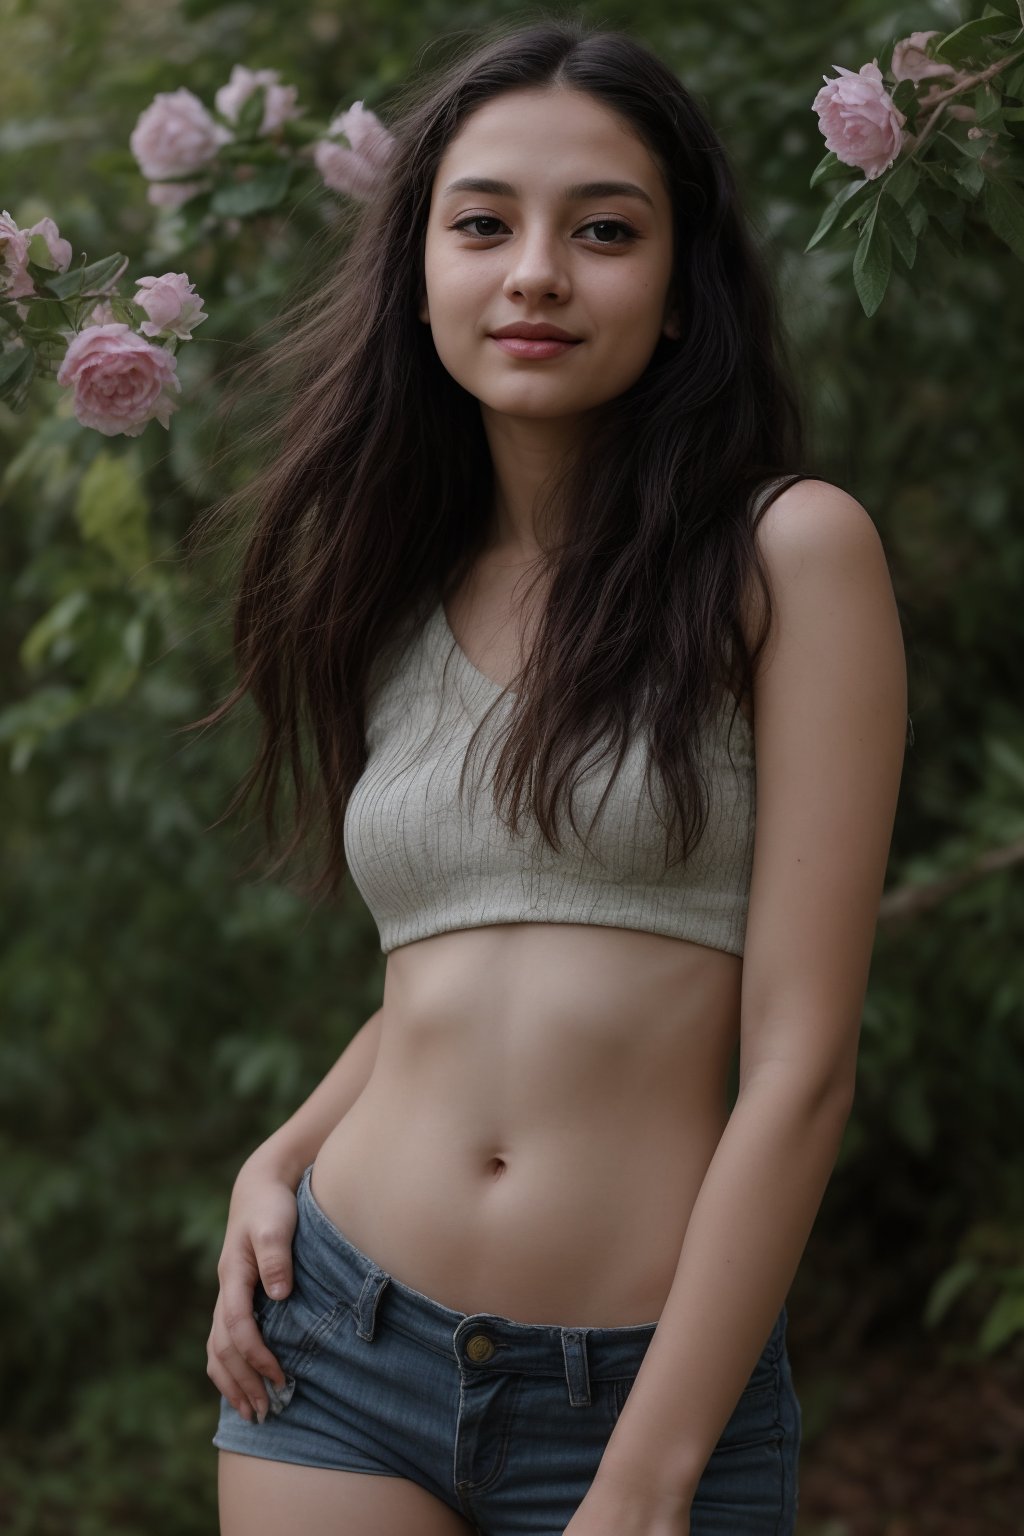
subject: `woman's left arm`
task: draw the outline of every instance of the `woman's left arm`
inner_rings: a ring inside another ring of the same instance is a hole
[[[903,640],[885,554],[873,521],[858,501],[827,481],[804,481],[786,490],[764,514],[757,531],[774,598],[772,628],[754,679],[756,790],[755,840],[742,973],[739,1095],[694,1204],[667,1302],[591,1488],[565,1536],[603,1536],[613,1508],[618,1533],[685,1533],[697,1482],[756,1365],[795,1276],[836,1159],[853,1102],[859,1030],[902,773],[907,721],[907,680]]]

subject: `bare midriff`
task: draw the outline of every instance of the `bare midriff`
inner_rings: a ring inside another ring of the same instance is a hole
[[[462,1313],[490,1312],[526,1323],[611,1327],[657,1321],[671,1286],[691,1210],[727,1119],[728,1068],[738,1039],[741,957],[678,939],[600,926],[522,923],[493,925],[439,934],[396,949],[388,957],[377,1060],[363,1093],[322,1145],[311,1178],[314,1197],[337,1227],[394,1278]]]

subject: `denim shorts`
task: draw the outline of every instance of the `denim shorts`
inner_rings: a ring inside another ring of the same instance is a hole
[[[271,1300],[258,1282],[254,1295],[255,1320],[287,1379],[280,1391],[264,1376],[270,1408],[263,1424],[244,1419],[222,1395],[215,1447],[285,1462],[410,1478],[465,1518],[483,1536],[560,1536],[587,1492],[657,1325],[652,1323],[607,1328],[528,1324],[485,1312],[468,1315],[443,1305],[389,1275],[336,1227],[312,1196],[309,1165],[298,1186],[292,1291],[281,1301]],[[699,1481],[691,1511],[691,1536],[792,1536],[795,1527],[801,1418],[786,1347],[786,1309],[783,1305],[762,1354]]]

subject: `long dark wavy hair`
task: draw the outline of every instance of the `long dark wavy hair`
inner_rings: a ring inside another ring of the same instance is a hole
[[[752,692],[753,664],[770,630],[771,591],[754,538],[757,521],[788,479],[753,512],[751,496],[772,477],[805,477],[802,413],[766,259],[743,211],[726,151],[697,102],[665,64],[632,37],[569,16],[491,27],[379,111],[396,144],[376,196],[343,215],[345,240],[326,281],[285,315],[280,339],[257,362],[284,404],[253,436],[272,448],[263,469],[216,511],[247,507],[246,539],[233,618],[237,684],[214,712],[186,728],[211,725],[249,694],[260,714],[261,738],[254,760],[225,815],[255,792],[270,850],[276,846],[281,780],[290,799],[291,836],[272,869],[315,840],[319,858],[306,894],[336,896],[346,871],[343,835],[345,807],[367,761],[365,727],[375,660],[458,587],[483,547],[493,472],[478,401],[447,373],[417,312],[424,289],[424,246],[433,179],[446,146],[474,111],[504,91],[558,85],[587,93],[626,119],[662,170],[672,200],[675,261],[671,287],[683,330],[678,342],[661,336],[644,373],[624,392],[591,413],[582,448],[546,491],[545,507],[558,507],[561,536],[545,548],[548,595],[493,772],[495,810],[515,832],[530,812],[551,846],[559,849],[558,805],[573,789],[581,761],[599,741],[622,762],[632,730],[642,728],[674,809],[668,828],[684,859],[702,834],[708,813],[700,734],[722,702],[723,684],[742,696]],[[748,652],[740,617],[756,581],[761,595],[756,645]]]

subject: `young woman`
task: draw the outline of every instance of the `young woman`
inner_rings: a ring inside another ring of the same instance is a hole
[[[287,758],[295,794],[294,849],[322,810],[323,888],[336,893],[347,870],[372,911],[388,958],[382,1003],[306,1103],[243,1166],[232,1193],[207,1370],[222,1395],[217,1445],[222,1536],[526,1536],[784,1536],[796,1522],[800,1412],[787,1356],[785,1299],[825,1190],[852,1103],[859,1024],[901,775],[906,719],[905,654],[886,559],[869,513],[841,488],[801,472],[802,433],[773,296],[718,137],[673,73],[627,36],[561,20],[498,31],[416,91],[393,123],[394,149],[323,303],[281,343],[297,378],[242,576],[236,631],[241,681],[222,711],[250,691],[265,720],[256,781],[272,822],[275,785]],[[738,1096],[730,1114],[726,1086],[739,1047]]]

